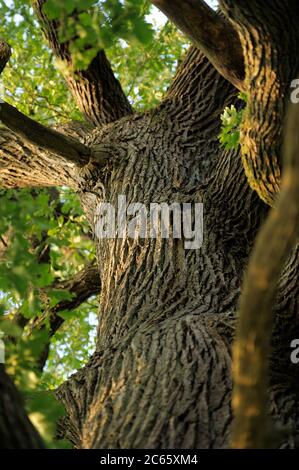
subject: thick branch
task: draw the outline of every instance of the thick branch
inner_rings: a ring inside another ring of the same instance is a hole
[[[7,128],[0,128],[0,186],[4,188],[15,188],[32,187],[67,186],[77,190],[80,184],[80,178],[78,174],[77,167],[66,163],[62,158],[56,158],[54,155],[20,139],[18,135]],[[71,123],[59,128],[59,131],[79,139],[84,135],[87,130],[79,123]]]
[[[245,90],[245,86],[244,82],[245,74],[243,55],[241,44],[237,33],[224,17],[221,16],[210,8],[204,1],[198,0],[152,0],[151,2],[161,10],[192,42],[196,46],[203,51],[206,56],[217,70],[224,77],[240,90]]]
[[[221,8],[230,20],[234,28],[238,31],[244,54],[246,82],[247,106],[242,121],[240,132],[240,142],[242,153],[242,161],[248,181],[252,189],[256,191],[263,201],[271,206],[275,205],[276,197],[280,190],[281,184],[281,152],[285,119],[291,88],[292,81],[298,74],[299,67],[298,42],[298,29],[299,19],[298,2],[294,0],[269,2],[257,0],[220,0]],[[285,24],[288,19],[292,19],[286,29]]]
[[[120,85],[119,81],[115,78],[109,62],[103,50],[101,50],[88,66],[86,70],[75,70],[70,51],[70,47],[72,43],[72,39],[61,44],[59,38],[59,32],[60,26],[58,21],[49,21],[44,13],[43,8],[46,0],[34,0],[35,9],[41,22],[44,33],[49,44],[55,55],[64,65],[63,69],[65,78],[79,108],[88,120],[95,125],[102,125],[112,122],[132,113],[132,108]],[[78,14],[75,12],[71,15],[79,22]],[[86,50],[89,47],[87,43]]]
[[[241,301],[239,322],[236,341],[234,347],[234,379],[235,385],[233,399],[233,405],[235,416],[234,430],[232,443],[233,447],[244,448],[262,448],[275,446],[273,439],[273,432],[269,423],[268,412],[269,359],[271,335],[273,326],[273,308],[279,277],[285,263],[298,239],[299,233],[299,160],[298,156],[299,140],[299,107],[291,104],[285,141],[285,165],[281,192],[277,202],[277,206],[273,208],[257,239],[255,248],[252,255],[245,279]]]
[[[73,138],[60,133],[55,130],[48,128],[24,115],[11,105],[0,101],[0,119],[2,123],[17,134],[23,139],[28,142],[52,153],[56,155],[64,158],[68,161],[81,165],[88,163],[91,153],[90,149],[79,141]]]
[[[0,96],[0,119],[10,130],[0,126],[0,186],[6,188],[41,186],[45,187],[50,186],[67,185],[77,190],[79,183],[78,175],[73,166],[67,166],[61,156],[72,162],[82,164],[89,160],[90,150],[78,140],[90,130],[79,123],[69,123],[62,130],[63,134],[54,130],[45,127],[28,118],[11,106],[3,102]],[[0,75],[11,55],[11,49],[4,41],[0,41]],[[53,156],[59,155],[58,159]]]

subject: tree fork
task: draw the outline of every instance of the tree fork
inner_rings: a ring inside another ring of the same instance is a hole
[[[29,158],[31,168],[27,168],[25,161],[28,160],[28,149],[24,150],[20,153],[19,142],[16,141],[16,135],[6,135],[9,133],[4,130],[0,136],[0,156],[1,154],[0,170],[1,182],[4,187],[21,187],[37,185],[41,185],[45,186],[57,184],[61,177],[53,179],[53,173],[50,168],[51,164],[47,157],[39,158],[30,151],[32,158]],[[0,119],[4,124],[27,142],[32,143],[40,147],[40,149],[46,149],[64,156],[77,162],[82,160],[83,156],[89,155],[90,151],[88,148],[72,137],[69,137],[47,128],[25,116],[10,105],[4,102],[0,96]],[[11,55],[11,48],[5,41],[0,40],[0,74],[2,73]],[[66,171],[67,179],[72,179],[71,174]],[[19,180],[22,180],[23,184],[21,186]],[[48,164],[48,171],[45,169]]]
[[[189,0],[185,1],[177,0],[152,0],[152,3],[162,11],[192,42],[196,46],[203,52],[220,74],[240,90],[245,91],[245,85],[244,80],[245,76],[243,54],[240,41],[237,33],[228,21],[208,6],[204,1],[196,0]]]

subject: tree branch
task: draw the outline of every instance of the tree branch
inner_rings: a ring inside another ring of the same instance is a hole
[[[209,7],[204,1],[198,0],[151,0],[151,3],[160,9],[192,42],[197,47],[203,52],[220,74],[224,77],[240,90],[245,90],[244,77],[245,79],[245,71],[242,47],[237,33],[227,20]]]
[[[50,338],[55,334],[65,321],[59,314],[60,312],[73,310],[78,307],[89,298],[100,293],[101,286],[99,272],[96,264],[93,262],[82,270],[69,280],[56,282],[52,287],[58,290],[64,290],[71,293],[73,295],[72,299],[59,302],[59,303],[50,309],[46,309],[43,315],[35,320],[31,328],[37,328],[41,321],[48,317],[50,326]],[[49,341],[39,358],[39,369],[43,370],[49,355],[50,341]]]
[[[60,157],[58,158],[54,155],[31,144],[20,139],[18,135],[5,127],[0,128],[0,187],[5,188],[41,187],[58,186],[66,185],[77,191],[80,185],[80,177],[76,166],[68,164]],[[70,123],[64,126],[59,127],[59,131],[79,139],[84,135],[87,130],[79,123]]]
[[[46,309],[44,315],[38,318],[37,323],[42,318],[48,315],[50,322],[50,335],[53,336],[65,320],[59,316],[59,312],[67,310],[72,310],[78,307],[89,298],[100,293],[101,287],[100,277],[98,268],[95,262],[92,262],[72,277],[71,279],[63,281],[56,281],[51,288],[58,290],[63,290],[72,294],[72,299],[62,301],[50,309]]]
[[[72,43],[72,38],[62,44],[59,39],[59,34],[60,26],[58,21],[49,21],[42,9],[47,0],[34,0],[34,6],[38,17],[40,21],[46,38],[55,55],[64,64],[63,72],[68,85],[74,97],[79,108],[89,122],[95,125],[103,125],[117,120],[133,112],[130,104],[122,89],[120,84],[114,75],[109,62],[103,50],[99,51],[97,55],[91,62],[86,70],[75,70],[70,51]],[[73,11],[72,16],[78,21],[78,13]],[[87,43],[86,50],[89,47]]]
[[[32,449],[43,448],[45,447],[40,436],[30,421],[25,412],[20,396],[13,383],[6,373],[2,364],[0,364],[0,449]]]
[[[101,285],[98,267],[95,262],[91,262],[71,278],[67,280],[57,280],[51,287],[51,289],[66,291],[72,294],[72,298],[68,300],[64,300],[60,302],[53,307],[45,307],[44,313],[35,319],[32,323],[31,330],[38,328],[42,325],[46,317],[49,317],[50,327],[50,336],[53,336],[64,322],[63,318],[58,316],[61,311],[69,311],[78,307],[91,297],[100,293]],[[14,315],[14,323],[22,328],[30,321],[19,312]],[[45,303],[48,299],[47,292],[47,287],[41,291],[41,297],[43,297]]]
[[[41,186],[67,185],[77,189],[78,185],[78,176],[72,167],[67,167],[61,157],[81,165],[89,161],[90,149],[77,140],[89,130],[78,123],[67,124],[63,129],[63,133],[48,128],[30,119],[18,111],[12,106],[2,101],[0,96],[0,119],[12,132],[5,128],[0,127],[0,183],[2,187],[7,188]],[[0,75],[11,55],[11,50],[5,41],[0,40]],[[53,154],[60,157],[53,159]]]
[[[71,299],[61,301],[53,307],[49,307],[45,306],[43,314],[33,320],[30,326],[31,331],[45,328],[44,320],[47,318],[49,322],[49,337],[51,338],[63,324],[65,320],[59,315],[60,312],[73,310],[77,308],[91,297],[100,293],[101,287],[100,277],[98,268],[95,262],[91,262],[71,278],[63,281],[59,280],[54,283],[51,287],[51,289],[66,291],[73,295]],[[15,314],[13,319],[14,323],[22,329],[28,324],[29,320],[23,316],[20,312]],[[39,369],[42,370],[47,360],[49,352],[50,342],[47,343],[39,359],[38,364]],[[47,289],[43,289],[40,296],[44,299],[45,305],[48,300]]]
[[[290,105],[285,142],[285,163],[281,191],[277,201],[277,205],[273,207],[265,224],[259,234],[251,258],[245,278],[241,300],[237,336],[234,347],[234,383],[233,405],[235,416],[232,443],[232,447],[243,448],[265,448],[277,445],[275,433],[269,417],[268,404],[269,369],[269,360],[271,340],[273,325],[273,310],[279,277],[287,260],[299,237],[299,160],[298,156],[299,140],[299,105]]]
[[[80,166],[88,163],[91,153],[90,149],[79,141],[73,138],[60,133],[55,130],[48,128],[24,115],[12,106],[0,100],[0,119],[2,123],[17,134],[23,139],[28,142],[39,147]]]
[[[7,63],[11,55],[11,49],[9,45],[3,40],[0,39],[0,74],[1,74]]]

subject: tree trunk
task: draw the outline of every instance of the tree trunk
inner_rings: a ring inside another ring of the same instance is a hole
[[[220,116],[226,106],[238,103],[237,90],[218,73],[201,52],[191,46],[165,98],[158,108],[142,114],[134,114],[115,82],[111,84],[108,102],[100,95],[101,107],[86,108],[103,90],[102,86],[96,89],[94,72],[107,74],[108,63],[102,54],[97,57],[98,62],[84,74],[77,73],[68,81],[76,100],[80,103],[80,89],[92,96],[79,105],[93,125],[100,123],[105,125],[84,131],[81,140],[91,151],[91,157],[85,165],[57,163],[49,153],[49,147],[32,155],[31,144],[20,146],[16,136],[7,130],[1,136],[1,155],[6,166],[0,168],[0,177],[5,186],[67,184],[78,192],[86,215],[95,233],[100,205],[108,202],[117,207],[118,195],[125,195],[128,202],[149,203],[204,203],[204,241],[200,250],[185,249],[185,239],[147,239],[137,238],[95,239],[101,288],[96,352],[87,365],[60,387],[56,395],[64,403],[68,415],[62,427],[64,435],[80,448],[223,448],[229,445],[232,421],[231,400],[231,348],[243,275],[257,233],[268,212],[268,207],[262,200],[272,204],[280,182],[279,158],[286,101],[286,91],[296,67],[286,63],[286,70],[279,75],[288,45],[280,45],[276,33],[286,27],[278,13],[287,18],[295,3],[279,10],[281,2],[273,1],[274,12],[268,11],[269,17],[275,16],[276,22],[273,31],[255,4],[257,17],[268,25],[266,38],[257,34],[248,18],[257,19],[246,7],[249,2],[222,1],[240,35],[244,53],[249,102],[242,139],[242,162],[240,153],[224,150],[219,146]],[[270,410],[277,424],[287,426],[286,436],[278,445],[286,447],[298,447],[299,418],[298,367],[291,364],[289,346],[292,339],[298,337],[298,246],[290,256],[280,278],[275,306],[275,324],[272,345],[269,396]],[[35,0],[55,53],[67,63],[70,59],[69,52],[57,44],[57,25],[46,21],[41,12],[42,0]],[[111,158],[104,166],[98,164],[96,150],[99,146],[110,147]],[[262,53],[250,56],[249,38],[256,41]],[[279,54],[272,56],[267,47],[263,50],[262,42],[268,40]],[[276,72],[275,97],[283,99],[273,102],[270,82]],[[250,74],[254,76],[257,68],[263,72],[260,82],[249,81]],[[117,110],[111,104],[114,89],[121,98]],[[257,63],[259,57],[269,57],[273,67],[267,68],[269,62]],[[242,12],[234,8],[233,3],[243,4]],[[267,126],[257,118],[264,115]],[[295,34],[292,29],[289,36],[291,43]],[[82,135],[77,129],[73,134]]]
[[[103,201],[112,203],[117,208],[117,195],[124,194],[130,202],[204,202],[204,242],[201,250],[185,250],[184,240],[150,239],[96,239],[102,286],[100,302],[97,350],[89,364],[60,388],[58,395],[68,410],[66,434],[79,448],[216,448],[228,447],[232,418],[230,403],[231,395],[231,365],[230,348],[243,272],[257,231],[268,209],[249,187],[239,157],[233,153],[220,150],[217,138],[221,113],[224,107],[236,101],[234,89],[213,69],[198,51],[191,49],[163,103],[154,111],[141,116],[128,117],[93,133],[91,137],[94,142],[127,142],[127,158],[113,167],[109,175],[96,175],[96,170],[89,167],[85,175],[88,188],[81,197],[83,206],[95,225],[97,207]],[[271,391],[274,412],[279,421],[297,423],[294,411],[298,403],[293,390],[286,392],[279,373]],[[188,67],[198,64],[195,83],[190,82]],[[184,111],[192,90],[192,113],[187,116]],[[295,301],[299,289],[294,284],[288,295]],[[280,356],[284,367],[288,360],[285,349]],[[298,271],[297,259],[289,264]],[[292,436],[284,445],[292,445]],[[290,270],[286,270],[285,277],[291,276]],[[289,314],[294,319],[294,309]]]

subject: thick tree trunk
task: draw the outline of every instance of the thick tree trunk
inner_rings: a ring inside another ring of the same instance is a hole
[[[97,240],[102,289],[100,302],[97,350],[89,364],[69,380],[59,391],[58,395],[65,405],[69,415],[65,433],[78,447],[97,448],[194,448],[216,448],[228,446],[232,419],[230,404],[231,396],[231,367],[230,348],[243,272],[257,231],[268,210],[249,187],[239,157],[233,153],[220,151],[217,138],[221,111],[235,100],[235,91],[208,63],[198,51],[191,49],[165,100],[159,108],[145,115],[126,118],[93,133],[91,138],[96,142],[127,142],[127,158],[113,167],[108,175],[96,175],[96,170],[89,167],[85,175],[88,187],[81,199],[90,220],[96,221],[96,209],[103,200],[117,206],[117,196],[123,193],[130,202],[204,202],[204,244],[200,250],[184,250],[184,240],[114,239]],[[294,429],[298,424],[295,412],[299,400],[296,393],[281,374],[288,360],[285,342],[279,365],[273,364],[276,374],[271,393],[273,413],[282,422],[289,422]],[[298,287],[290,282],[288,313],[290,328],[284,335],[290,336],[294,330],[293,320],[296,311]],[[296,256],[286,269],[284,283],[292,277],[292,270],[299,270]],[[191,82],[189,67],[199,64]],[[283,445],[292,446],[295,430]],[[185,109],[189,103],[193,112],[187,115]],[[285,310],[285,305],[278,304],[277,311]],[[281,297],[286,296],[283,283]]]
[[[279,74],[286,47],[279,44],[276,32],[283,27],[279,15],[267,37],[279,54],[272,57],[272,51],[263,50],[264,37],[253,32],[242,35],[248,16],[249,2],[232,2],[223,0],[237,27],[243,47],[250,103],[242,136],[243,162],[253,188],[249,187],[239,154],[219,148],[220,115],[224,107],[237,102],[236,90],[216,72],[205,57],[194,48],[190,49],[164,100],[158,108],[142,115],[132,115],[126,100],[120,99],[120,108],[115,110],[109,100],[89,109],[87,99],[81,107],[89,121],[106,124],[84,134],[83,141],[89,148],[99,144],[121,149],[123,156],[114,155],[104,168],[92,159],[80,168],[62,162],[58,168],[47,151],[40,152],[41,159],[31,159],[33,148],[20,145],[15,135],[5,130],[1,148],[4,164],[0,174],[5,186],[39,184],[67,184],[78,192],[87,217],[95,231],[98,209],[104,201],[117,207],[118,195],[125,195],[128,202],[151,203],[204,203],[204,243],[200,250],[185,250],[184,240],[162,239],[96,239],[101,291],[96,352],[87,365],[64,384],[57,393],[68,413],[62,432],[79,448],[212,448],[228,446],[232,423],[231,400],[231,348],[243,274],[256,234],[269,209],[259,198],[271,203],[278,189],[280,173],[279,159],[287,86],[296,67],[288,64],[285,72]],[[277,423],[288,426],[285,440],[277,445],[292,447],[298,446],[299,418],[298,368],[291,364],[289,354],[290,340],[298,336],[298,247],[291,255],[280,278],[276,303],[269,394],[270,409]],[[70,84],[75,96],[80,88],[95,98],[103,88],[95,89],[94,70],[105,75],[108,65],[101,54],[98,65],[84,74],[76,73]],[[51,32],[47,36],[58,56],[65,52],[58,44],[55,24],[48,24],[42,16],[44,26]],[[257,83],[247,77],[264,67],[257,60],[268,57],[270,65]],[[250,57],[249,39],[261,47],[261,53]],[[275,74],[273,87],[276,97],[282,92],[284,100],[273,103],[271,81]],[[241,13],[234,14],[232,3],[245,4]],[[289,14],[288,6],[281,9],[285,18]],[[114,82],[110,99],[116,86],[120,98],[121,90]],[[259,115],[266,116],[266,124],[258,120]],[[270,144],[272,136],[276,138],[273,150]],[[39,0],[35,3],[40,7],[44,2]],[[70,60],[67,51],[64,60]]]

